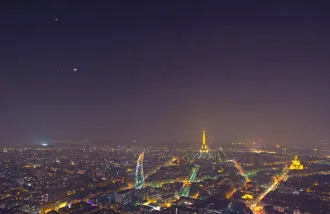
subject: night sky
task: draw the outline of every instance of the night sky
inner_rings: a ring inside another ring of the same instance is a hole
[[[174,144],[178,141],[199,141],[201,129],[207,128],[210,139],[218,143],[231,141],[235,139],[252,139],[261,138],[266,143],[310,145],[325,140],[330,140],[330,60],[330,4],[325,1],[305,1],[301,0],[283,1],[201,1],[149,1],[102,0],[78,1],[59,0],[38,1],[1,1],[0,17],[0,144],[21,144],[56,139],[90,140],[94,142],[105,142],[111,144],[123,144],[135,141],[152,145],[168,142]]]

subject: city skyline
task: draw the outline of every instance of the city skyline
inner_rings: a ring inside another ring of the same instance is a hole
[[[125,146],[95,145],[84,142],[78,143],[72,142],[23,146],[0,147],[1,163],[1,178],[6,180],[1,187],[0,213],[16,213],[20,211],[31,213],[57,214],[62,213],[137,213],[244,213],[258,214],[283,213],[329,213],[329,150],[317,149],[294,149],[288,148],[283,145],[275,145],[259,150],[250,148],[258,145],[250,142],[239,142],[225,145],[218,149],[209,147],[207,134],[203,128],[200,134],[199,150],[194,150],[190,148],[180,149],[172,149],[164,145],[160,147],[143,147],[134,144]]]
[[[12,2],[3,4],[1,16],[2,38],[0,92],[2,103],[0,107],[0,144],[17,144],[43,141],[50,139],[86,139],[117,144],[129,143],[133,140],[152,145],[168,142],[175,146],[178,141],[194,141],[202,128],[208,129],[214,142],[230,142],[236,139],[263,139],[264,143],[308,146],[330,140],[329,130],[329,64],[326,60],[329,56],[329,32],[327,24],[330,19],[326,6],[320,2],[254,2],[224,3],[212,1],[203,3],[183,2],[159,2],[147,1],[143,4],[134,1],[120,2],[106,2],[54,1],[39,3],[22,2],[18,5]]]
[[[330,214],[330,208],[330,72],[330,41],[330,5],[323,1],[218,1],[170,1],[103,0],[95,1],[71,0],[35,1],[18,0],[2,2],[0,10],[0,214],[30,213],[35,214],[140,214],[144,213],[167,214],[212,214],[216,213],[241,214]]]

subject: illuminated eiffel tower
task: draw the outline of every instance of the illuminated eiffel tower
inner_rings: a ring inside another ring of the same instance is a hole
[[[202,131],[202,138],[201,147],[198,154],[198,159],[211,160],[215,161],[215,160],[219,158],[218,153],[215,151],[209,148],[207,141],[207,138],[206,131],[204,128]]]
[[[223,150],[222,150],[219,152],[223,155],[222,156],[216,151],[209,148],[207,141],[207,136],[206,131],[204,128],[202,131],[201,147],[199,151],[194,157],[193,159],[195,160],[196,158],[199,159],[208,160],[215,163],[215,162],[219,163],[220,162],[224,162],[225,157]]]
[[[217,151],[210,149],[208,145],[207,140],[206,130],[204,128],[202,131],[201,142],[201,146],[199,151],[195,152],[193,157],[190,160],[190,164],[187,166],[192,168],[191,169],[189,175],[189,176],[186,181],[185,181],[181,190],[181,196],[188,197],[189,197],[189,192],[191,185],[195,180],[198,175],[197,175],[200,170],[198,169],[204,170],[205,167],[209,168],[211,163],[212,165],[222,163],[223,162],[220,157]]]
[[[205,159],[208,155],[209,157],[209,149],[207,143],[206,137],[206,133],[205,128],[202,132],[202,142],[200,152],[199,159],[201,158]]]

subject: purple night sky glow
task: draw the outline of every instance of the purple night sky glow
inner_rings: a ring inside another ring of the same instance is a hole
[[[72,1],[58,0],[36,3],[24,1],[2,3],[0,12],[1,40],[0,65],[0,144],[13,144],[54,139],[87,139],[115,144],[128,143],[133,140],[154,145],[164,142],[199,141],[200,132],[205,126],[211,138],[218,142],[249,138],[253,139],[260,138],[269,143],[278,143],[308,145],[324,140],[330,140],[330,83],[329,61],[330,51],[329,4],[322,5],[319,1],[236,1],[241,3],[225,3],[221,1],[212,1],[196,3],[189,1],[121,1]]]

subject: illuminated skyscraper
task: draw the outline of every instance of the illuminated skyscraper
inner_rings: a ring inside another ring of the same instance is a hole
[[[135,177],[135,188],[137,189],[141,189],[144,185],[144,179],[145,181],[143,170],[144,153],[143,151],[139,156],[137,163]]]

